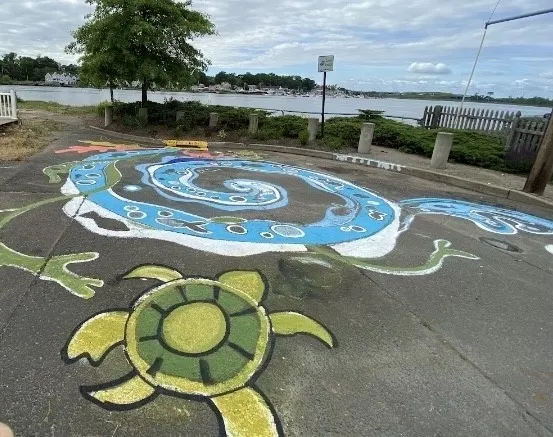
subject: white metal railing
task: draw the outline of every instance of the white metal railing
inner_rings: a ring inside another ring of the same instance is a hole
[[[0,118],[17,120],[17,100],[15,91],[12,90],[8,93],[0,93]]]

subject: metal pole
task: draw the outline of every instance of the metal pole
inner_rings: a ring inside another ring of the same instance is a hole
[[[322,105],[322,113],[321,134],[321,138],[324,138],[324,133],[325,113],[325,109],[326,89],[326,82],[327,72],[324,72],[323,80],[323,84]]]
[[[553,12],[553,8],[550,9],[548,9],[535,12],[516,16],[503,19],[500,19],[486,22],[485,28],[486,26],[486,28],[490,25],[511,21],[523,18],[531,17],[548,13],[552,13]]]

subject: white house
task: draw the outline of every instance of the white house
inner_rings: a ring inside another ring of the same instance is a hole
[[[63,73],[62,74],[57,73],[45,74],[45,84],[71,85],[75,85],[78,81],[78,77],[70,75]]]

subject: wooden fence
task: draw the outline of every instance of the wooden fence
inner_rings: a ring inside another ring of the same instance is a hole
[[[520,117],[518,112],[516,117],[513,119],[510,131],[506,138],[505,147],[506,159],[512,163],[524,169],[529,168],[535,160],[546,130],[551,119],[525,119]]]
[[[439,128],[472,130],[503,138],[505,143],[505,156],[508,161],[524,170],[529,169],[536,158],[541,142],[547,128],[549,120],[535,118],[522,118],[520,110],[516,113],[507,111],[498,111],[470,108],[465,108],[459,112],[459,107],[426,106],[420,125],[426,128]],[[549,118],[553,118],[553,112]]]
[[[516,115],[514,112],[471,108],[463,108],[460,112],[458,107],[445,107],[438,105],[433,107],[428,105],[425,109],[421,125],[426,128],[442,128],[472,130],[490,134],[507,136],[513,119],[517,116],[521,117],[519,111]]]
[[[0,93],[0,119],[9,120],[16,120],[17,118],[16,95],[14,91],[9,92],[11,93]]]

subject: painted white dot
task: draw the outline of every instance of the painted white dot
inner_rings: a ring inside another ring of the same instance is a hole
[[[263,238],[272,239],[274,238],[274,235],[269,232],[264,232],[260,234]]]
[[[181,188],[178,186],[171,186],[171,189],[175,190],[179,190]]]
[[[139,207],[138,206],[134,206],[130,205],[129,206],[125,206],[124,209],[126,211],[139,211]]]
[[[271,225],[271,230],[275,233],[281,236],[291,238],[300,238],[305,236],[305,232],[297,227],[290,225]]]
[[[126,191],[131,192],[135,192],[140,191],[143,189],[139,186],[133,185],[127,185],[122,188]]]
[[[101,175],[96,173],[90,173],[86,175],[87,178],[92,179],[96,179],[101,177]]]
[[[229,199],[230,200],[234,202],[241,203],[247,202],[247,199],[241,196],[230,196]]]
[[[158,211],[158,216],[163,217],[172,217],[173,215],[174,214],[170,211]]]
[[[351,226],[351,230],[355,232],[366,232],[366,229],[360,226],[359,226],[353,225],[355,226]]]
[[[347,226],[343,226],[339,228],[344,232],[349,232],[351,231],[351,227]]]
[[[92,180],[81,180],[76,183],[79,185],[95,185],[96,183],[96,181]]]

